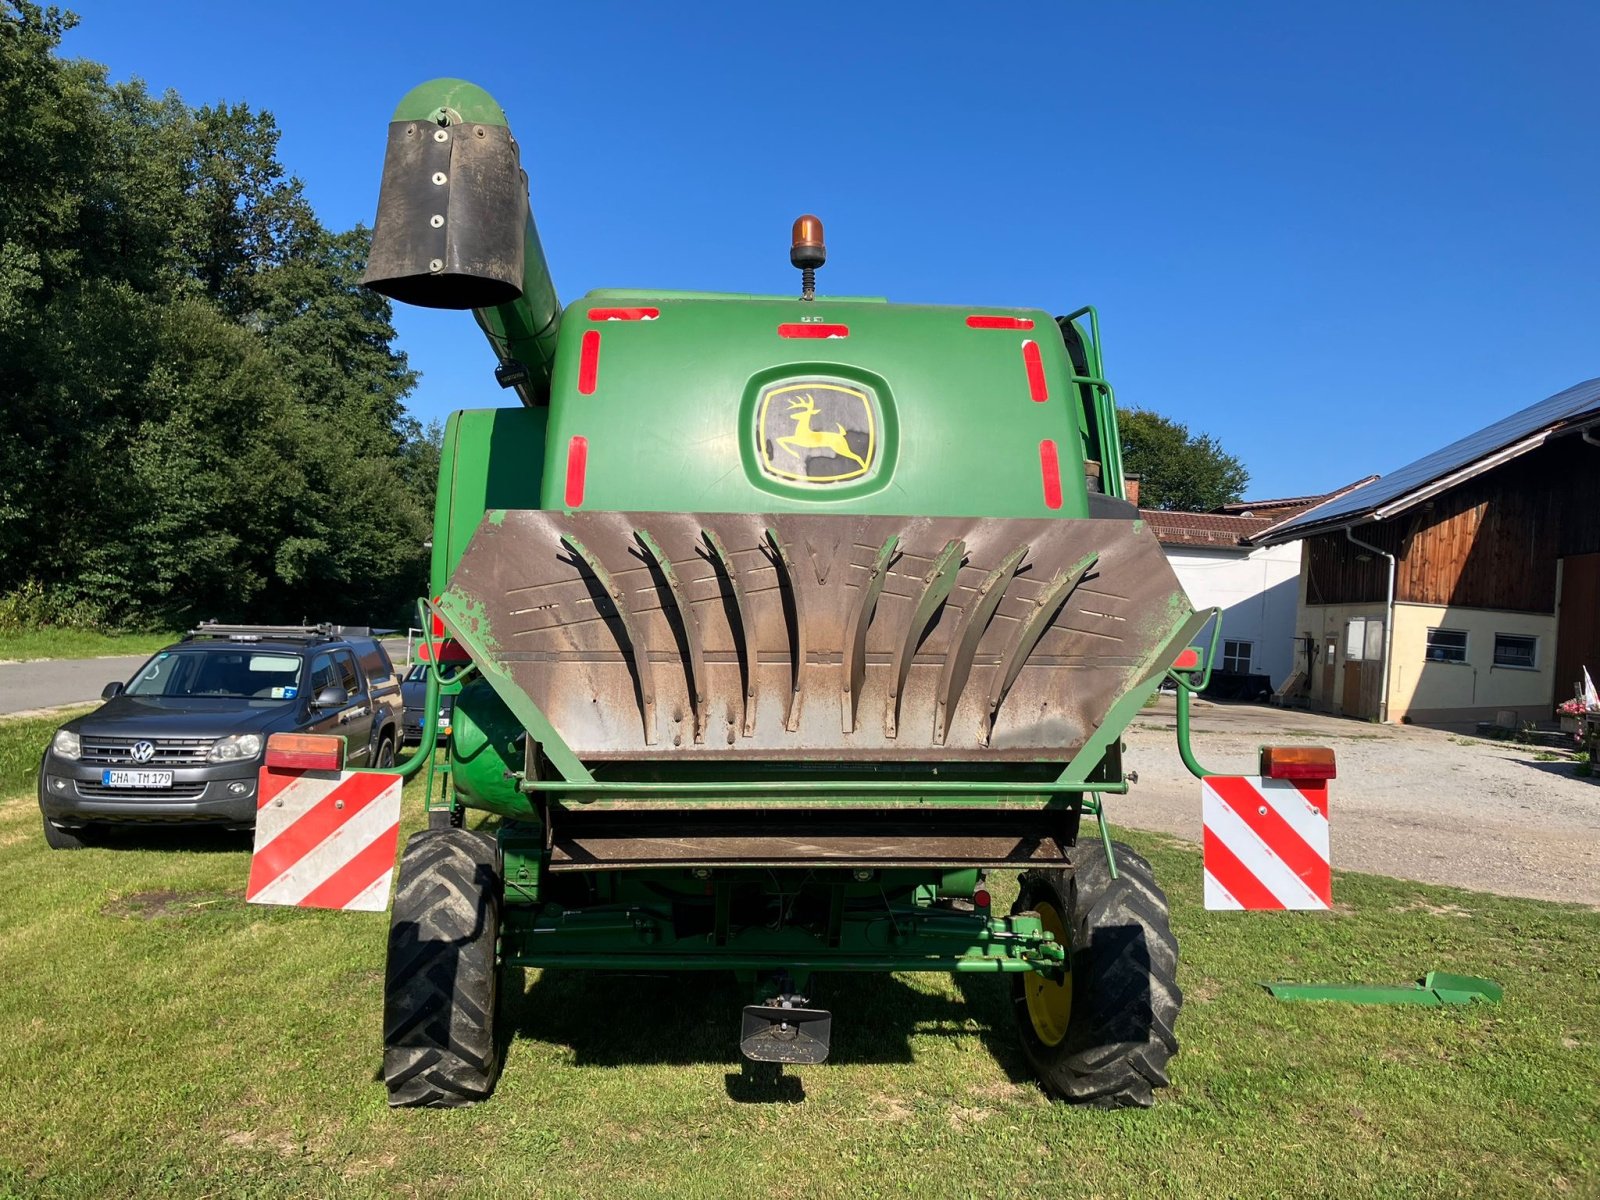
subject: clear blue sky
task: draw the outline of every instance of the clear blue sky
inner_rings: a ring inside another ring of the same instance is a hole
[[[789,221],[804,210],[824,217],[830,256],[819,290],[937,303],[1100,307],[1110,375],[1123,405],[1149,407],[1214,435],[1248,465],[1253,497],[1301,494],[1391,469],[1600,370],[1600,3],[1332,3],[744,4],[139,3],[78,0],[82,23],[63,48],[198,103],[239,99],[277,114],[282,158],[330,226],[373,221],[387,119],[412,85],[440,74],[472,79],[498,96],[521,140],[536,215],[563,301],[601,285],[790,292],[797,281],[786,260]],[[401,345],[423,377],[411,405],[421,418],[510,400],[491,380],[491,358],[467,316],[398,310]]]

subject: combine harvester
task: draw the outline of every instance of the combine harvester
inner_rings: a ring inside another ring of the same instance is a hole
[[[472,311],[497,357],[496,377],[523,405],[454,413],[445,431],[428,604],[436,638],[425,742],[398,773],[433,770],[439,691],[456,690],[444,808],[404,848],[393,907],[386,990],[384,1071],[393,1105],[453,1105],[487,1098],[500,1070],[497,993],[522,967],[734,972],[754,989],[738,1038],[754,1062],[815,1063],[826,1058],[832,1015],[819,1005],[818,972],[938,971],[1008,976],[1025,1054],[1053,1097],[1110,1106],[1149,1104],[1175,1050],[1177,946],[1149,863],[1106,833],[1104,798],[1127,791],[1120,734],[1167,676],[1180,683],[1180,748],[1188,765],[1187,692],[1203,684],[1216,643],[1193,645],[1215,612],[1194,612],[1151,533],[1125,498],[1113,396],[1103,375],[1095,313],[899,304],[815,294],[824,231],[814,216],[795,222],[790,260],[803,274],[798,297],[608,289],[559,306],[531,214],[519,150],[500,107],[477,86],[439,79],[411,91],[393,117],[367,285],[403,303]],[[262,805],[309,765],[338,782],[337,740],[269,750]],[[1331,776],[1331,754],[1281,751],[1264,775]],[[992,910],[987,873],[1021,870],[1020,896],[1009,913]],[[464,809],[495,815],[494,834],[461,828]]]

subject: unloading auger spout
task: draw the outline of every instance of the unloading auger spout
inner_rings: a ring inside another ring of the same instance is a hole
[[[464,81],[444,78],[423,84],[409,92],[396,109],[390,127],[372,248],[363,283],[393,300],[424,307],[471,310],[499,359],[495,377],[530,407],[548,402],[561,310],[529,204],[527,177],[503,110],[486,91]]]

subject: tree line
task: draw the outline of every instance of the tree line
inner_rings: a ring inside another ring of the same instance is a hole
[[[367,229],[329,230],[276,157],[279,135],[272,113],[240,104],[193,107],[171,92],[155,97],[140,81],[112,82],[104,65],[57,55],[75,16],[23,0],[0,0],[0,377],[0,621],[169,629],[201,618],[403,623],[424,582],[440,433],[409,418],[403,402],[417,379],[395,345],[389,301],[357,286],[370,242]]]

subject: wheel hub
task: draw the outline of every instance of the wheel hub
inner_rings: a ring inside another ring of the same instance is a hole
[[[1053,979],[1037,973],[1028,976],[1024,982],[1024,996],[1033,1032],[1044,1045],[1055,1047],[1064,1040],[1070,1023],[1072,1008],[1072,980],[1069,966],[1060,979]],[[1069,945],[1064,921],[1059,910],[1051,903],[1042,900],[1035,905],[1042,928],[1054,936],[1057,942],[1063,946]]]

